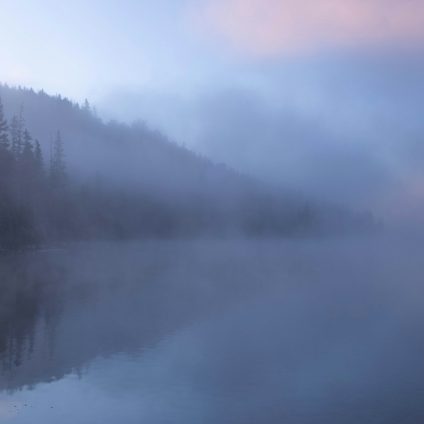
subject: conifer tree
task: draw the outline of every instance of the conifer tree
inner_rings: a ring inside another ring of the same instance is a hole
[[[8,185],[8,181],[11,176],[13,168],[13,158],[10,152],[10,143],[8,131],[8,123],[5,117],[3,105],[0,98],[0,190],[3,191]]]
[[[50,163],[50,178],[51,182],[54,187],[63,187],[66,182],[66,169],[64,149],[63,143],[60,131],[58,131],[55,139],[52,146],[51,156]]]
[[[5,117],[3,105],[1,99],[0,100],[0,149],[4,151],[8,150],[10,146],[9,136],[8,132],[9,126],[8,128],[8,123]]]
[[[10,127],[11,135],[12,149],[12,153],[15,159],[19,159],[23,149],[23,145],[24,141],[23,139],[24,133],[24,127],[23,112],[21,107],[19,115],[14,115],[11,122],[11,129]]]
[[[23,133],[23,140],[21,156],[22,162],[27,166],[31,166],[35,161],[34,151],[34,147],[32,143],[32,138],[29,133],[27,129],[25,129]]]
[[[41,174],[43,173],[44,166],[44,162],[43,157],[41,146],[38,140],[35,140],[34,153],[34,157],[36,168],[38,173]]]
[[[83,111],[90,113],[91,111],[91,106],[88,100],[86,98],[82,107]]]

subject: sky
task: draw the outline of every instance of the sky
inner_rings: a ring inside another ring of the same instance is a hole
[[[421,214],[424,196],[420,141],[424,130],[422,119],[424,92],[424,2],[420,0],[147,0],[75,0],[69,3],[46,0],[0,0],[0,81],[43,89],[52,94],[59,93],[78,101],[88,98],[105,118],[115,118],[126,121],[141,119],[169,135],[172,139],[206,155],[264,179],[351,205],[366,206],[379,211],[389,208],[392,214]]]
[[[121,88],[163,88],[166,84],[190,88],[197,84],[208,84],[230,71],[247,70],[257,64],[265,65],[277,58],[284,58],[290,62],[342,50],[391,48],[396,45],[406,47],[420,45],[424,38],[424,4],[419,0],[159,0],[88,1],[78,0],[66,3],[50,0],[1,0],[0,31],[1,79],[14,83],[39,86],[51,91],[59,91],[75,98],[94,96]]]

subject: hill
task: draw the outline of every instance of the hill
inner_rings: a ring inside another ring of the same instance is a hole
[[[364,230],[375,226],[372,217],[367,214],[356,214],[340,208],[311,204],[300,198],[269,187],[222,165],[218,165],[168,140],[164,135],[150,129],[143,122],[127,125],[116,122],[103,122],[88,104],[78,105],[65,98],[22,88],[12,88],[2,84],[0,89],[3,111],[0,115],[0,158],[1,164],[0,185],[0,245],[4,248],[51,241],[63,241],[101,238],[188,237],[208,235],[284,236],[305,234]]]

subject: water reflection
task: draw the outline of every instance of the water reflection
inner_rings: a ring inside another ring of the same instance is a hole
[[[71,372],[79,369],[94,358],[122,352],[137,352],[152,345],[177,329],[222,308],[236,298],[243,298],[255,289],[252,271],[245,268],[243,251],[229,257],[218,255],[212,246],[205,247],[198,243],[151,242],[142,244],[95,244],[74,246],[68,249],[29,253],[22,255],[3,257],[0,268],[2,285],[2,295],[0,301],[0,355],[2,366],[0,389],[14,389],[40,382],[58,379]],[[244,292],[240,292],[241,282]]]
[[[41,256],[36,258],[31,255],[1,257],[0,262],[0,354],[1,370],[0,389],[18,387],[22,384],[30,385],[39,381],[40,376],[33,376],[30,369],[23,373],[17,373],[17,370],[23,368],[36,355],[35,348],[39,349],[39,339],[41,335],[46,338],[46,347],[52,346],[52,332],[50,331],[54,326],[61,308],[62,300],[60,293],[62,288],[57,283],[63,276],[63,270],[59,267],[50,267],[48,258]],[[46,350],[44,354],[48,355],[50,351]]]
[[[335,423],[418,423],[424,418],[424,344],[421,275],[424,267],[418,255],[405,254],[403,250],[378,241],[334,242],[311,243],[167,242],[80,245],[62,250],[30,253],[1,259],[0,348],[2,366],[0,382],[0,418],[7,423],[140,423]]]

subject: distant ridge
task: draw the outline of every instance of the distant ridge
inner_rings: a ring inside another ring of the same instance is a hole
[[[88,103],[79,105],[59,96],[52,96],[26,88],[12,88],[1,84],[0,97],[4,105],[4,115],[9,124],[19,115],[32,140],[28,149],[35,150],[35,140],[39,141],[44,158],[45,174],[52,173],[52,149],[64,149],[68,182],[59,195],[51,193],[48,180],[24,197],[28,184],[22,184],[18,190],[13,184],[2,193],[24,217],[26,232],[32,236],[22,236],[22,244],[38,241],[45,242],[50,240],[61,241],[102,238],[180,237],[233,235],[278,237],[296,235],[367,231],[376,226],[370,214],[356,214],[340,208],[320,206],[281,192],[246,176],[241,175],[223,165],[218,165],[170,141],[162,134],[149,128],[141,122],[130,125],[114,122],[103,123]],[[14,156],[14,173],[9,178],[19,180],[21,153]],[[57,142],[57,132],[60,131],[60,148]],[[10,226],[3,216],[5,228]],[[50,202],[51,207],[40,206]]]

